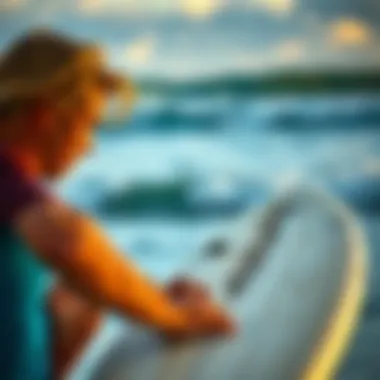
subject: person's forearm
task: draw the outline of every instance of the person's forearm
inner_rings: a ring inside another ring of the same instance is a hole
[[[174,306],[164,292],[157,286],[153,284],[117,251],[97,227],[90,222],[86,222],[80,238],[80,244],[75,245],[73,252],[54,254],[49,254],[49,261],[65,278],[68,282],[95,302],[118,311],[139,321],[161,330],[171,330],[182,329],[185,323],[182,313]]]

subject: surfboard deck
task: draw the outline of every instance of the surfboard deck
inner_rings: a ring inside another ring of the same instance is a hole
[[[156,335],[131,326],[120,325],[118,331],[95,357],[87,352],[82,362],[82,375],[85,371],[88,380],[165,380],[230,380],[234,379],[281,380],[325,380],[332,379],[343,357],[355,328],[364,297],[367,279],[367,246],[361,227],[347,208],[335,199],[321,192],[309,189],[297,189],[280,196],[258,213],[248,215],[226,238],[223,251],[214,256],[206,251],[198,252],[187,272],[208,284],[222,303],[232,311],[239,324],[239,333],[233,338],[171,345],[160,340]]]

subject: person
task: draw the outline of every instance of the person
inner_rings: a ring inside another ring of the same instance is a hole
[[[46,184],[63,176],[91,147],[92,140],[110,99],[119,95],[124,99],[133,99],[132,85],[124,78],[107,67],[102,51],[96,44],[88,43],[51,30],[34,30],[20,36],[8,46],[0,61],[0,239],[1,255],[0,278],[0,378],[5,380],[36,380],[61,379],[73,365],[99,326],[104,311],[112,311],[154,330],[166,339],[182,339],[234,332],[232,319],[213,299],[202,285],[188,279],[179,279],[166,286],[155,283],[144,275],[136,266],[114,247],[95,220],[65,203],[50,191]]]

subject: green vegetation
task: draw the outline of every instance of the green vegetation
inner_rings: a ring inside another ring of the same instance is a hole
[[[243,74],[231,75],[178,82],[167,80],[153,79],[140,81],[140,87],[143,93],[155,93],[165,95],[181,95],[200,94],[209,95],[221,93],[226,93],[240,95],[293,94],[348,92],[369,91],[380,92],[380,70],[376,71],[337,71],[300,71],[273,73],[259,76]]]

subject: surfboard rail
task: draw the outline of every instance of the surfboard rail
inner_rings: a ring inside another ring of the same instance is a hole
[[[368,269],[368,246],[362,228],[359,224],[357,218],[347,206],[333,198],[319,192],[318,196],[322,198],[334,208],[342,217],[346,225],[347,233],[349,254],[347,269],[344,280],[342,289],[342,293],[325,331],[316,347],[312,358],[306,368],[302,377],[305,380],[328,380],[334,378],[344,357],[348,350],[350,341],[360,320],[361,311],[363,310],[367,285]]]

